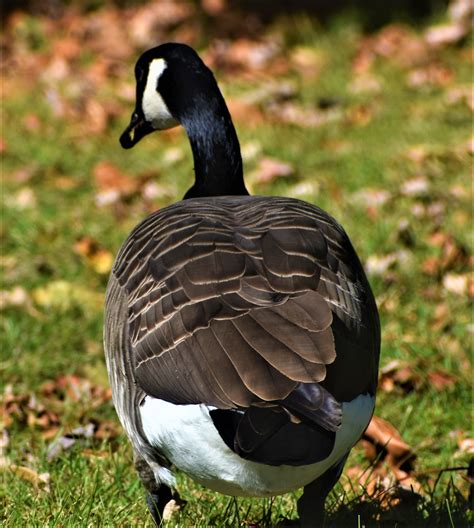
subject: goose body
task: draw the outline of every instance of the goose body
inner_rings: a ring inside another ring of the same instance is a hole
[[[137,106],[130,125],[121,138],[122,147],[129,148],[148,132],[180,124],[187,130],[194,156],[196,181],[183,200],[152,214],[134,229],[118,254],[109,283],[106,302],[105,351],[115,407],[134,448],[139,472],[149,496],[150,511],[159,524],[164,503],[172,497],[175,467],[211,489],[231,495],[270,496],[306,486],[299,508],[302,525],[312,526],[320,517],[325,497],[339,477],[344,461],[370,420],[374,408],[380,338],[377,309],[362,266],[344,230],[329,214],[307,203],[289,198],[249,196],[244,186],[238,139],[214,77],[190,47],[169,43],[144,53],[137,63]]]

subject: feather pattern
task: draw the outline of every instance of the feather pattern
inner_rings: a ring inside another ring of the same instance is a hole
[[[327,383],[328,366],[336,360],[336,348],[332,328],[334,316],[341,321],[361,347],[377,339],[367,331],[370,326],[364,307],[368,304],[366,278],[344,230],[325,212],[304,202],[286,198],[254,197],[219,197],[203,199],[197,198],[177,203],[151,215],[134,230],[120,251],[112,273],[128,297],[127,330],[130,342],[130,360],[139,389],[154,397],[180,404],[203,403],[221,409],[244,408],[264,405],[268,402],[283,402],[302,384]],[[317,413],[317,409],[305,409],[305,399],[294,397],[289,402],[291,412],[305,416]],[[321,420],[333,431],[334,423],[326,415],[329,407],[322,411]],[[374,382],[368,373],[363,381],[368,391]],[[337,423],[337,400],[330,408]]]

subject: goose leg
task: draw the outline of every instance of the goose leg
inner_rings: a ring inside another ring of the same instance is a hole
[[[146,492],[146,500],[148,507],[156,525],[161,526],[163,515],[163,511],[166,505],[173,497],[172,490],[166,485],[157,483],[152,469],[148,463],[140,456],[136,455],[135,460],[135,466]]]
[[[156,525],[160,527],[163,517],[163,512],[164,508],[168,502],[172,499],[172,493],[170,488],[165,485],[161,485],[158,490],[154,491],[146,491],[146,500],[148,507]]]
[[[347,454],[343,459],[324,473],[324,474],[303,488],[305,489],[297,504],[297,508],[299,516],[301,528],[321,528],[324,522],[325,512],[324,506],[327,496],[339,479],[342,473],[343,468],[347,458]]]

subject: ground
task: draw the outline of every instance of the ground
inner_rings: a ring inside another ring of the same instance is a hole
[[[192,160],[185,133],[179,129],[147,137],[132,151],[121,150],[117,139],[128,122],[134,103],[133,64],[141,51],[166,40],[188,41],[214,70],[235,121],[242,148],[246,180],[253,194],[296,196],[326,209],[345,227],[364,264],[378,302],[383,332],[380,386],[375,414],[380,418],[352,452],[343,476],[328,500],[326,526],[469,526],[467,468],[474,446],[469,426],[473,283],[468,273],[471,257],[472,90],[471,40],[465,20],[453,9],[410,24],[392,23],[365,34],[356,13],[337,13],[322,23],[309,14],[294,14],[263,24],[244,14],[218,12],[224,2],[203,2],[207,15],[194,3],[161,2],[125,8],[97,4],[92,12],[69,8],[56,18],[19,12],[8,14],[2,39],[3,112],[0,145],[2,160],[2,290],[0,294],[3,357],[2,378],[5,382],[2,447],[2,521],[4,526],[151,526],[141,486],[133,469],[130,448],[118,424],[110,398],[101,342],[104,293],[113,258],[128,233],[145,215],[180,198],[192,183]],[[171,516],[167,526],[269,526],[281,517],[296,518],[295,493],[269,500],[234,500],[210,492],[179,476],[179,490],[188,506]],[[222,21],[219,34],[212,21]]]

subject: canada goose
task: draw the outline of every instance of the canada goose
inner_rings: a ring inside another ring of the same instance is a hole
[[[120,250],[112,271],[106,297],[105,352],[115,408],[134,449],[138,471],[147,492],[147,501],[155,522],[159,525],[165,504],[172,498],[174,486],[173,468],[180,469],[198,482],[214,490],[236,496],[272,496],[305,486],[298,507],[301,526],[316,526],[323,515],[325,498],[340,476],[346,457],[368,424],[373,413],[379,360],[380,332],[376,303],[359,260],[343,228],[326,212],[300,200],[277,197],[249,196],[244,183],[239,143],[231,118],[213,75],[193,49],[185,45],[168,43],[146,51],[136,63],[136,109],[119,142],[128,149],[150,132],[183,125],[189,138],[194,158],[195,181],[182,201],[153,213],[134,229]]]

